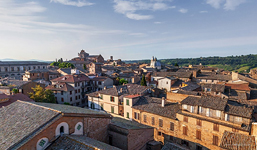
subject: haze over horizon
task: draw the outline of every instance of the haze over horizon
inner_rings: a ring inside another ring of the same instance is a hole
[[[0,38],[1,42],[0,47],[1,54],[0,59],[10,58],[20,60],[54,60],[57,58],[70,59],[77,56],[78,52],[83,49],[90,54],[102,54],[105,60],[114,55],[114,59],[133,60],[151,59],[155,55],[158,59],[179,58],[192,58],[214,56],[218,56],[222,57],[236,55],[256,54],[257,46],[257,17],[256,0],[146,0],[47,0],[43,1],[37,0],[0,0]]]

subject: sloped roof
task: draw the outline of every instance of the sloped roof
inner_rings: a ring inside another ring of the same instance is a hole
[[[246,135],[238,133],[231,132],[227,131],[226,130],[223,134],[223,138],[222,136],[220,147],[225,149],[234,150],[255,150],[256,148],[256,146],[255,137],[250,135]]]
[[[227,100],[219,98],[220,97],[205,96],[199,97],[195,97],[189,96],[186,98],[182,101],[181,100],[181,104],[185,104],[195,106],[201,106],[206,108],[210,108],[212,109],[224,111],[227,103]]]
[[[48,89],[49,89],[53,91],[66,91],[67,92],[75,90],[74,87],[73,87],[70,85],[66,83],[59,83],[55,85],[49,85],[45,88]]]
[[[244,84],[240,84],[226,83],[225,86],[235,90],[250,91],[249,84],[250,83]]]
[[[52,109],[46,109],[42,107],[39,107],[30,103],[18,101],[0,109],[0,149],[5,149],[12,148],[17,144],[19,144],[23,139],[24,141],[26,137],[34,132],[43,125],[49,123],[50,120],[56,118],[59,114],[60,116],[60,112],[51,110]]]
[[[104,76],[98,76],[100,77],[95,77],[91,80],[94,81],[104,81],[109,78]]]
[[[52,124],[55,120],[60,118],[63,115],[68,115],[89,116],[95,116],[93,117],[100,116],[111,117],[109,114],[102,112],[95,111],[83,108],[72,106],[58,104],[44,103],[39,103],[23,102],[19,100],[7,106],[0,109],[0,149],[17,149],[24,144],[30,139],[39,133],[45,128]]]
[[[125,84],[127,85],[113,86],[113,88],[109,88],[104,90],[98,91],[88,94],[88,96],[94,96],[92,97],[99,95],[97,94],[102,94],[115,96],[119,96],[125,94],[134,95],[143,93],[151,87],[136,85],[138,84]]]
[[[179,110],[179,104],[177,103],[173,103],[165,101],[165,106],[163,107],[161,106],[162,100],[163,99],[151,97],[145,96],[141,96],[137,102],[132,106],[133,109],[142,110],[151,113],[166,117],[174,119],[176,119],[176,114]]]
[[[121,118],[115,117],[111,120],[111,124],[122,128],[129,129],[129,130],[132,129],[146,129],[153,128],[153,127],[141,124],[137,122],[128,120]]]
[[[202,88],[207,88],[212,90],[210,91],[217,92],[224,92],[225,86],[224,84],[212,84],[204,83],[206,84],[201,84]]]
[[[84,81],[88,81],[90,80],[86,75],[82,74],[77,74],[79,75],[67,75],[54,79],[50,81],[55,82],[65,82],[72,83]]]
[[[228,114],[236,116],[238,116],[251,119],[252,117],[253,112],[254,108],[253,107],[249,107],[246,105],[239,105],[241,104],[234,105],[236,104],[232,105],[232,103],[230,104],[227,104],[227,106],[225,112]],[[230,101],[228,102],[230,103]]]
[[[8,95],[9,100],[5,102],[1,103],[0,104],[0,108],[4,106],[10,105],[12,103],[18,101],[16,100],[25,101],[31,102],[35,101],[31,99],[27,96],[21,93],[19,93],[12,95]]]
[[[71,135],[66,135],[59,137],[53,144],[49,146],[46,150],[97,150],[95,149],[104,150],[120,150],[120,149],[102,142],[95,140],[85,136]]]

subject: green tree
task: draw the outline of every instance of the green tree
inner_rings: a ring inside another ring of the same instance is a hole
[[[83,69],[86,70],[87,68],[85,64],[83,64]]]
[[[120,86],[121,85],[126,84],[129,82],[123,78],[122,77],[119,81]]]
[[[12,91],[12,92],[16,94],[17,93],[19,93],[19,90],[17,88],[13,88]]]
[[[175,65],[173,65],[178,67],[179,66],[178,63],[175,63]]]
[[[147,85],[146,82],[145,75],[143,74],[141,82],[140,81],[141,86],[146,86]]]
[[[52,66],[59,66],[59,62],[53,62],[49,65]]]
[[[48,90],[44,90],[41,86],[38,85],[34,88],[32,88],[33,92],[29,93],[31,99],[32,99],[36,102],[54,103],[56,103],[55,99],[54,94],[51,90],[47,89]]]

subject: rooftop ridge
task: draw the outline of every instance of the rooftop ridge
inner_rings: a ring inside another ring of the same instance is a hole
[[[43,108],[45,109],[54,111],[59,113],[62,114],[62,112],[58,110],[47,107],[35,104],[36,103],[27,102],[19,100],[16,101],[18,102],[25,103],[31,105]]]

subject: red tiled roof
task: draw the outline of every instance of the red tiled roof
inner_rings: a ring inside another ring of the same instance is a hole
[[[96,77],[91,80],[95,81],[104,81],[109,77],[99,76],[101,77]]]
[[[84,81],[88,81],[90,80],[86,75],[82,74],[77,74],[79,75],[67,75],[54,79],[50,81],[55,82],[67,82],[72,83]]]
[[[2,103],[0,103],[0,108],[4,106],[6,106],[12,103],[17,101],[18,100],[31,102],[35,101],[31,99],[27,96],[21,93],[16,93],[18,94],[10,95],[6,95],[9,99],[10,100]]]
[[[241,84],[236,84],[230,83],[226,83],[225,86],[232,88],[230,89],[239,90],[246,91],[250,91],[249,84],[248,83],[246,84],[247,83]]]
[[[126,98],[135,98],[141,96],[137,94],[135,95],[128,95],[124,97]]]

